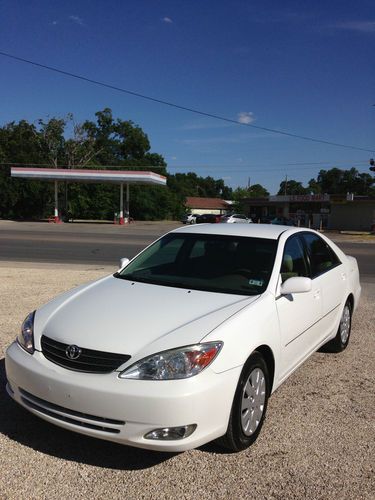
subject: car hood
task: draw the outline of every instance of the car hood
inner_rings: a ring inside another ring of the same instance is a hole
[[[252,297],[191,290],[134,282],[109,276],[103,279],[68,292],[51,301],[36,312],[34,329],[36,349],[40,349],[40,336],[45,335],[63,343],[76,345],[90,349],[127,354],[138,357],[162,350],[197,343],[220,324],[244,307],[256,300],[259,296]]]

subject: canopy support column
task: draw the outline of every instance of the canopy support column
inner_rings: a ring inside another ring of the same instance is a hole
[[[130,221],[129,203],[129,194],[130,190],[129,187],[129,183],[127,183],[126,186],[126,197],[125,210],[125,214],[126,222],[129,223]]]
[[[55,180],[54,185],[54,199],[55,197],[54,204],[54,222],[57,223],[61,223],[61,221],[59,217],[58,206],[58,182],[59,181]]]
[[[124,225],[124,220],[123,203],[123,183],[120,183],[120,208],[119,219],[119,223],[120,225]]]

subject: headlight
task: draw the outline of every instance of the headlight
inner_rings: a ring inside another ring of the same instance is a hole
[[[199,373],[209,365],[215,358],[219,352],[223,344],[222,342],[211,342],[164,351],[145,358],[137,362],[122,372],[119,376],[120,378],[150,380],[168,380],[189,378]]]
[[[33,331],[35,311],[27,315],[21,327],[21,331],[17,337],[17,341],[22,348],[31,354],[34,352],[34,346]]]

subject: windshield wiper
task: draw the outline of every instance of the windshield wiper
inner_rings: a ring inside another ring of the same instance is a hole
[[[114,277],[121,279],[138,282],[151,283],[149,282],[153,283],[149,279],[145,277],[139,276],[136,274],[124,274],[116,273],[115,272]]]

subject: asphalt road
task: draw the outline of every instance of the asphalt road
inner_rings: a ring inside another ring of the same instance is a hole
[[[98,223],[79,223],[58,225],[45,223],[26,222],[0,221],[0,261],[37,262],[80,264],[111,265],[116,267],[121,257],[131,258],[159,236],[179,226],[177,222],[139,222],[126,226],[116,226],[112,224]],[[351,237],[340,235],[331,234],[332,239],[348,254],[356,257],[358,261],[362,280],[373,282],[375,278],[375,245],[368,241],[352,241]]]
[[[120,258],[125,257],[131,258],[159,236],[180,225],[174,222],[158,223],[142,223],[125,226],[118,226],[100,223],[96,224],[83,223],[58,225],[45,223],[23,223],[8,221],[0,221],[0,260],[5,261],[62,263],[79,264],[117,265]]]

